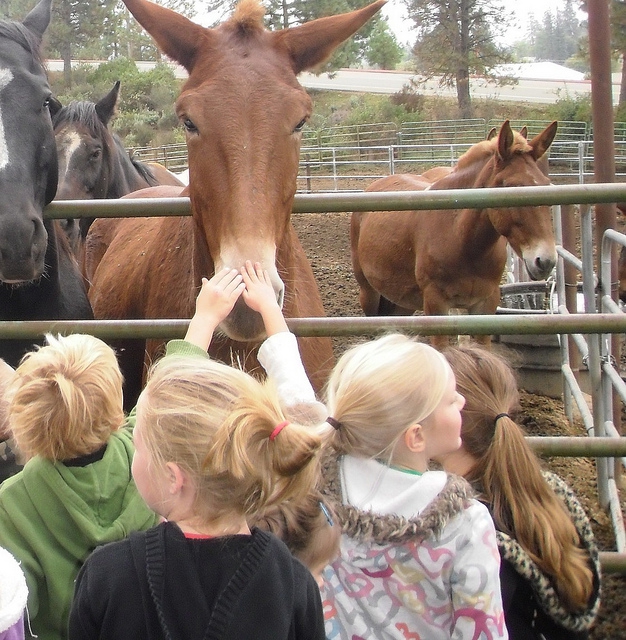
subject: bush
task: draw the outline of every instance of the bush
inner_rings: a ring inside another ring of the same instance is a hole
[[[567,92],[563,97],[559,97],[555,104],[550,107],[549,112],[554,120],[565,121],[575,121],[591,123],[592,108],[591,107],[591,96],[576,94],[573,98]],[[558,95],[560,96],[560,90]]]
[[[73,85],[69,90],[63,86],[63,74],[51,75],[50,81],[55,94],[64,105],[73,100],[97,102],[111,90],[117,80],[121,82],[117,116],[112,123],[112,127],[122,139],[126,147],[149,146],[153,144],[169,144],[184,140],[174,109],[174,104],[182,83],[175,78],[172,68],[164,63],[157,64],[153,69],[143,72],[138,69],[134,61],[122,57],[118,57],[95,68],[89,65],[82,65],[73,69]]]
[[[404,84],[401,90],[390,97],[391,102],[396,105],[403,107],[407,113],[415,114],[423,111],[425,99],[423,95],[418,92],[417,87],[414,82],[409,84]]]

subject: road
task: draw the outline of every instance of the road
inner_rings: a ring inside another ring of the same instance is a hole
[[[578,94],[591,94],[591,81],[572,81],[537,79],[521,79],[517,85],[500,87],[480,79],[472,79],[470,83],[471,97],[476,98],[489,98],[508,101],[523,101],[550,104],[565,96],[574,97]],[[400,90],[412,78],[414,74],[391,71],[341,69],[330,79],[326,73],[318,76],[310,73],[302,73],[298,78],[305,88],[361,92],[384,93],[391,94]],[[436,80],[430,80],[417,91],[426,95],[439,95],[447,97],[456,97],[456,89],[439,87]],[[613,75],[613,102],[617,105],[620,89],[618,75]],[[59,60],[47,60],[47,66],[50,71],[62,71],[63,63]],[[148,70],[154,67],[155,62],[136,62],[138,70]],[[178,65],[172,64],[176,77],[181,78],[187,77],[186,71]],[[99,61],[90,61],[86,64],[99,65]],[[78,60],[72,64],[81,64]]]
[[[488,98],[513,101],[525,101],[537,103],[554,103],[560,98],[568,96],[573,97],[577,94],[591,94],[591,81],[577,81],[521,79],[517,85],[500,87],[480,79],[475,79],[470,81],[470,90],[473,98]],[[412,74],[397,72],[373,71],[344,69],[337,72],[332,79],[325,74],[318,76],[308,73],[300,74],[299,79],[302,85],[308,88],[383,93],[395,93],[411,80]],[[431,80],[417,90],[426,95],[439,95],[449,97],[456,97],[456,89],[439,87],[436,80]],[[619,93],[619,83],[614,80],[613,91],[613,101],[617,104]]]

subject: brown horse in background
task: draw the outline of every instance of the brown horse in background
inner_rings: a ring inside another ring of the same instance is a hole
[[[422,308],[425,315],[448,315],[450,308],[462,308],[473,314],[494,314],[500,298],[499,286],[505,266],[507,240],[522,259],[531,278],[536,280],[547,277],[555,266],[556,254],[550,206],[518,206],[516,207],[443,211],[354,212],[351,221],[351,248],[354,273],[360,288],[360,303],[365,315],[411,314]],[[507,120],[497,136],[473,145],[459,160],[453,171],[431,184],[429,190],[547,185],[551,182],[537,165],[537,160],[544,157],[556,134],[557,122],[553,123],[530,141],[512,130]],[[424,181],[420,176],[392,175],[375,181],[366,191],[415,190],[415,184]]]
[[[268,272],[286,317],[324,316],[324,309],[313,273],[290,220],[298,172],[301,132],[311,114],[312,101],[295,77],[302,71],[317,66],[383,6],[383,0],[349,13],[318,19],[297,27],[271,32],[263,27],[264,10],[257,0],[241,0],[230,19],[216,28],[203,28],[173,11],[145,0],[124,0],[127,7],[166,54],[186,68],[189,76],[176,103],[176,112],[186,131],[191,184],[180,192],[171,187],[167,195],[190,195],[192,217],[113,220],[97,220],[89,233],[87,251],[103,256],[93,275],[90,297],[97,318],[190,318],[202,278],[226,266],[239,268],[248,260],[260,262]],[[223,337],[214,339],[210,354],[226,361],[239,360],[249,371],[258,367],[255,352],[265,335],[261,317],[240,299],[221,327]],[[303,360],[314,385],[320,388],[333,362],[331,338],[306,338],[299,341]],[[134,372],[132,381],[126,368],[127,383],[136,386],[126,396],[135,394],[142,371]],[[143,370],[143,347],[131,354]],[[156,354],[154,346],[150,344],[150,358]],[[162,194],[158,188],[145,195]]]

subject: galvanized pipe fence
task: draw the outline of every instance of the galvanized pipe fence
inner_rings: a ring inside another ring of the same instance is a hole
[[[302,147],[298,185],[299,191],[308,192],[319,190],[312,187],[314,182],[324,185],[325,190],[355,191],[355,182],[363,181],[362,189],[374,179],[397,173],[418,173],[433,166],[454,165],[461,155],[471,147],[474,142],[450,142],[427,144],[406,144]],[[592,140],[564,140],[553,142],[550,149],[550,176],[553,182],[560,182],[584,184],[594,179],[594,149]],[[617,175],[622,179],[626,177],[626,140],[615,140]]]
[[[453,138],[450,142],[408,143],[391,143],[368,140],[366,144],[341,143],[307,146],[307,141],[302,145],[297,189],[301,192],[326,191],[349,191],[362,190],[374,179],[397,173],[418,173],[433,166],[454,165],[460,156],[478,140],[458,141]],[[550,176],[554,182],[576,183],[583,184],[594,179],[594,145],[592,139],[576,140],[554,140],[550,149]],[[139,159],[159,161],[172,171],[179,172],[187,169],[187,151],[185,143],[150,149],[138,149],[134,151]],[[626,139],[615,139],[616,176],[626,179]],[[354,183],[360,183],[356,189]]]
[[[599,279],[593,270],[593,252],[591,204],[626,201],[626,183],[536,187],[416,192],[297,194],[294,202],[293,213],[475,208],[499,206],[534,205],[557,206],[555,218],[558,259],[556,279],[558,304],[557,313],[480,316],[463,315],[442,317],[424,316],[365,318],[301,318],[288,320],[289,328],[298,336],[339,336],[376,335],[390,331],[401,331],[423,335],[468,335],[559,334],[566,414],[572,419],[571,402],[576,402],[589,437],[529,438],[531,445],[541,455],[595,457],[598,474],[598,492],[600,504],[611,513],[618,552],[602,552],[602,563],[605,571],[626,573],[626,539],[614,460],[624,463],[626,456],[626,438],[621,437],[613,423],[612,406],[612,388],[626,402],[626,386],[611,361],[610,336],[626,332],[626,316],[611,298],[611,268],[615,259],[614,242],[626,247],[626,235],[608,229],[602,247],[602,291],[600,309],[596,308],[596,284]],[[0,335],[7,338],[38,337],[46,333],[87,332],[102,338],[139,337],[169,339],[183,336],[189,320],[106,320],[102,321],[0,322]],[[49,218],[190,215],[189,198],[120,200],[60,201],[50,203],[45,212]],[[581,225],[581,258],[562,246],[561,231],[561,205],[580,205]],[[564,263],[573,265],[581,271],[585,305],[583,313],[570,312],[565,303]],[[591,409],[587,403],[570,362],[568,335],[580,351],[591,380]]]

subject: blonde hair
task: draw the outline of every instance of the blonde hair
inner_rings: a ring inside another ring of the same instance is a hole
[[[0,357],[0,440],[4,440],[10,436],[9,407],[9,403],[7,391],[10,383],[13,379],[15,375],[15,370],[2,359]]]
[[[270,383],[262,384],[241,370],[207,359],[170,357],[159,362],[152,368],[147,385],[140,397],[138,411],[142,426],[142,436],[152,461],[161,466],[168,462],[175,462],[190,475],[196,491],[195,506],[199,516],[214,522],[232,511],[249,517],[266,506],[283,500],[298,499],[307,494],[318,480],[322,435],[313,430],[290,422],[276,434],[276,427],[285,421],[276,392]]]
[[[465,396],[466,403],[462,413],[462,438],[464,449],[477,461],[465,476],[491,506],[492,515],[498,529],[514,538],[546,574],[550,576],[558,592],[571,612],[586,607],[593,592],[593,574],[588,564],[587,555],[580,547],[579,535],[564,505],[544,479],[539,461],[526,442],[524,432],[508,414],[514,415],[519,403],[519,394],[515,377],[509,365],[498,355],[477,346],[461,346],[445,350],[445,354],[456,376],[458,391]]]
[[[435,410],[443,397],[449,380],[450,368],[443,356],[431,346],[401,334],[391,334],[356,346],[347,351],[339,360],[332,373],[326,388],[326,402],[331,418],[340,425],[336,430],[335,443],[340,452],[371,458],[385,457],[390,460],[394,445],[409,426],[426,418]]]
[[[333,561],[339,553],[341,529],[332,510],[319,491],[315,490],[299,501],[288,501],[273,505],[262,511],[254,518],[248,524],[273,533],[283,541],[295,557],[299,559],[312,571]]]
[[[122,377],[114,351],[102,341],[90,335],[74,334],[64,337],[45,336],[48,344],[24,356],[9,387],[10,405],[9,411],[12,433],[19,448],[27,458],[37,455],[53,461],[65,461],[94,452],[104,445],[112,433],[122,425],[124,418],[122,403]]]

